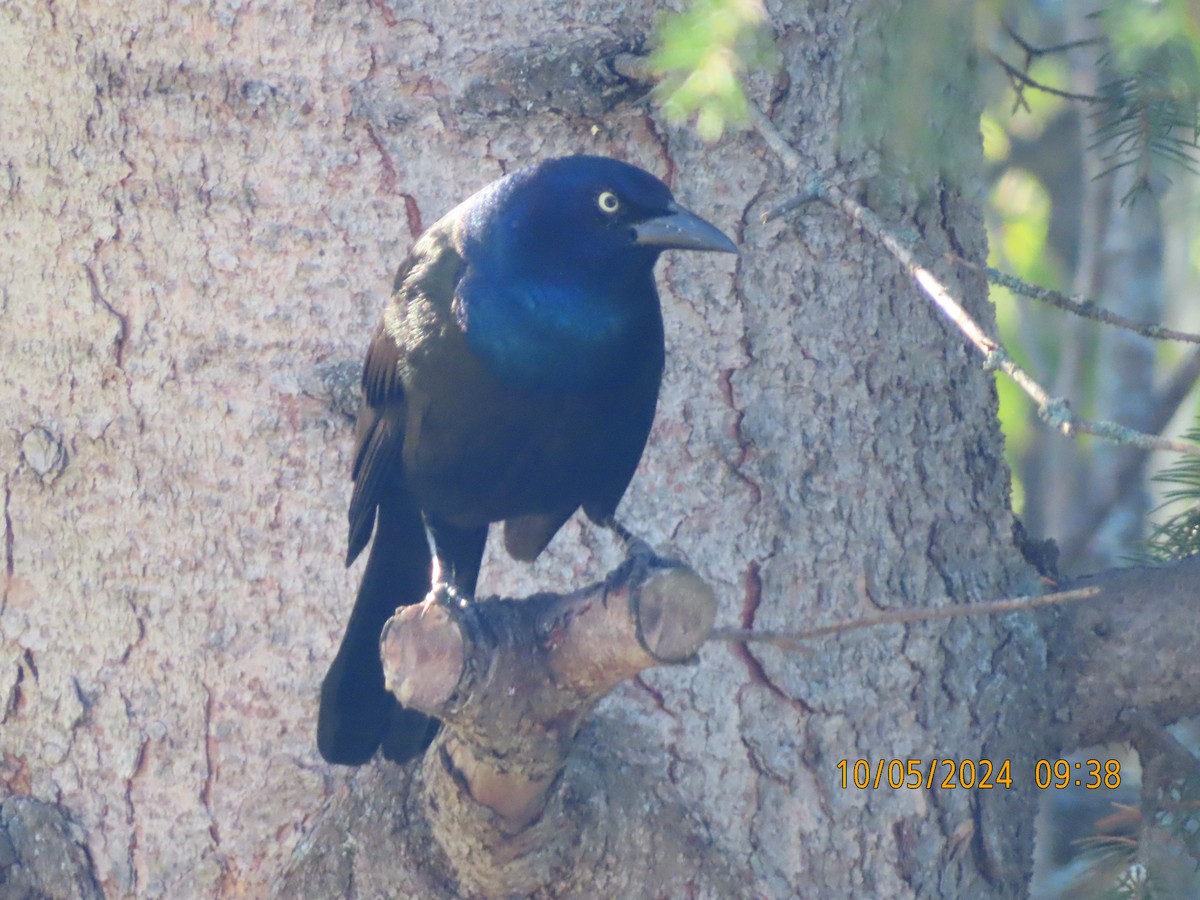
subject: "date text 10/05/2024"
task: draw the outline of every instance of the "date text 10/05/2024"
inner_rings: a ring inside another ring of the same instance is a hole
[[[873,761],[841,759],[836,765],[841,789],[930,789],[937,787],[944,789],[1010,789],[1014,787],[1012,760],[895,759],[881,758]],[[1093,790],[1118,788],[1121,783],[1121,761],[1114,759],[1056,760],[1038,759],[1033,768],[1033,782],[1038,789],[1063,789],[1072,786]]]

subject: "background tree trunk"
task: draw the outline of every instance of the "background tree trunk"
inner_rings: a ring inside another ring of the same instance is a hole
[[[622,519],[659,549],[676,548],[719,591],[718,625],[786,630],[888,610],[1026,593],[1034,581],[1014,548],[992,381],[889,256],[830,208],[808,206],[795,221],[760,225],[760,214],[795,190],[762,141],[746,132],[704,148],[690,130],[665,127],[639,87],[614,76],[603,61],[644,44],[659,10],[648,4],[354,4],[301,0],[262,5],[13,4],[0,11],[8,74],[0,86],[5,134],[0,171],[3,489],[6,567],[0,610],[0,797],[30,795],[67,811],[107,896],[259,896],[278,878],[313,892],[453,896],[454,880],[421,822],[415,768],[331,769],[315,753],[316,690],[351,604],[359,570],[342,571],[351,426],[338,399],[346,362],[360,360],[396,266],[421,228],[487,181],[538,158],[578,151],[619,156],[666,177],[682,202],[741,238],[739,262],[681,254],[659,266],[669,347],[666,381],[647,456],[622,508]],[[1034,760],[1053,746],[1027,723],[1049,720],[1045,639],[1026,617],[889,628],[818,644],[805,653],[710,644],[695,667],[649,672],[605,701],[582,737],[578,767],[654,778],[645,821],[678,825],[663,841],[678,851],[619,870],[581,869],[548,892],[570,894],[619,885],[628,896],[747,893],[759,896],[1010,897],[1021,890],[1031,859]],[[879,135],[841,125],[869,120],[872,85],[898,24],[893,4],[845,1],[814,10],[791,3],[772,9],[785,69],[757,90],[783,131],[812,166],[864,191],[870,205],[928,250],[984,259],[973,66],[960,41],[940,52],[943,96],[919,110],[939,148],[896,175]],[[843,789],[837,763],[859,759],[1011,759],[1012,791]],[[480,590],[513,594],[573,587],[596,578],[621,557],[608,535],[575,522],[532,568],[491,555]],[[976,316],[991,321],[982,280],[953,282]],[[950,30],[968,34],[971,14],[949,3]],[[614,794],[606,810],[637,810]]]

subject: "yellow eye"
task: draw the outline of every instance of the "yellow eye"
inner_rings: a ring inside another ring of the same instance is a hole
[[[601,211],[607,214],[611,215],[616,213],[620,207],[620,202],[616,194],[610,191],[602,191],[597,198],[597,204]]]

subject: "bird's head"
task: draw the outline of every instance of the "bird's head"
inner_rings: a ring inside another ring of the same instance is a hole
[[[671,249],[736,252],[734,244],[719,229],[677,204],[667,186],[646,171],[618,160],[592,156],[574,156],[550,159],[501,179],[469,200],[467,240],[493,259],[503,258],[505,267],[526,268],[525,274],[557,280],[585,277],[605,279],[621,272],[646,277],[661,251]]]
[[[558,392],[595,387],[643,370],[660,373],[663,351],[661,313],[652,271],[660,252],[671,248],[736,252],[733,242],[712,225],[678,205],[664,183],[639,168],[605,157],[575,156],[548,160],[494,182],[456,208],[441,224],[451,227],[455,244],[466,263],[455,295],[454,312],[471,348],[501,380],[532,390]]]

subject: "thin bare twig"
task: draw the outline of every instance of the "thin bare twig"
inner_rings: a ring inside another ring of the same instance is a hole
[[[1024,52],[1029,60],[1040,56],[1060,53],[1087,46],[1097,46],[1104,43],[1103,39],[1097,38],[1089,38],[1070,41],[1045,47],[1035,47],[1019,34],[1013,26],[1007,22],[1003,22],[1002,27],[1008,35]]]
[[[989,51],[991,58],[1008,74],[1010,78],[1024,87],[1029,87],[1048,94],[1062,98],[1086,103],[1097,104],[1106,102],[1105,98],[1093,95],[1081,94],[1055,88],[1037,81],[1020,69],[1010,64],[997,54]]]
[[[793,632],[766,631],[726,628],[713,629],[708,640],[721,640],[740,643],[764,643],[785,648],[795,648],[802,643],[831,635],[880,626],[915,623],[968,616],[1004,614],[1042,607],[1081,601],[1101,594],[1101,589],[1094,586],[1062,592],[970,604],[959,604],[930,608],[906,608],[870,617]]]
[[[1016,294],[1038,300],[1060,309],[1071,312],[1082,317],[1131,331],[1148,338],[1159,340],[1170,340],[1200,344],[1200,335],[1174,330],[1158,324],[1136,321],[1101,308],[1093,301],[1028,283],[1010,274],[991,267],[982,267],[961,257],[953,257],[954,261],[977,271],[983,270],[990,282],[1006,288]]]
[[[1066,399],[1052,396],[1012,359],[1000,342],[988,336],[945,287],[886,226],[879,216],[809,169],[796,151],[755,104],[749,104],[749,118],[764,139],[790,170],[807,181],[798,198],[800,203],[820,199],[839,209],[883,245],[906,269],[926,294],[985,357],[985,368],[1002,370],[1035,401],[1040,418],[1065,436],[1085,432],[1106,440],[1147,449],[1161,449],[1200,457],[1200,444],[1147,434],[1109,421],[1095,421],[1074,416]],[[798,205],[796,197],[763,214],[765,222]]]

